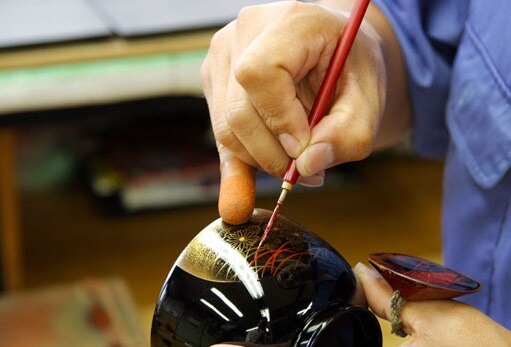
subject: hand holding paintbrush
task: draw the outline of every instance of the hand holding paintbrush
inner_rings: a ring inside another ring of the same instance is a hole
[[[357,0],[340,37],[339,42],[335,50],[317,96],[314,102],[308,118],[311,129],[318,124],[325,114],[330,104],[339,78],[357,34],[370,1],[371,0]],[[283,178],[282,190],[277,202],[277,204],[270,219],[259,244],[258,248],[263,244],[268,234],[271,229],[281,207],[285,200],[287,194],[296,183],[299,175],[295,159],[291,159],[287,167],[286,172]]]
[[[249,219],[254,205],[254,172],[249,166],[261,169],[282,178],[290,157],[295,159],[296,168],[300,174],[300,183],[322,185],[322,171],[339,163],[361,159],[369,154],[374,144],[385,104],[386,72],[384,63],[382,38],[368,24],[359,34],[341,77],[334,81],[332,102],[327,106],[325,118],[311,129],[308,120],[308,115],[327,70],[346,20],[342,14],[316,5],[293,2],[281,2],[268,5],[252,7],[241,12],[237,20],[220,31],[213,40],[203,68],[204,89],[209,105],[212,123],[222,163],[222,180],[219,205],[220,214],[228,223],[239,224]],[[350,11],[352,6],[341,8]]]

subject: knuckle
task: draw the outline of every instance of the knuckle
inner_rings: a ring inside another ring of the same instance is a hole
[[[259,82],[264,79],[266,69],[261,62],[256,59],[252,54],[246,53],[241,57],[240,57],[234,68],[234,75],[239,84],[245,87],[249,87]]]
[[[286,2],[282,4],[282,8],[281,10],[282,16],[286,18],[290,18],[290,16],[295,15],[301,13],[303,8],[305,7],[303,3],[295,1],[289,1],[291,2]]]
[[[215,140],[223,146],[229,149],[233,149],[236,147],[237,143],[237,139],[231,130],[227,127],[218,127],[215,131]]]
[[[246,123],[245,117],[248,111],[245,100],[239,100],[237,101],[232,101],[227,104],[226,109],[226,121],[228,125],[232,128],[237,129],[243,129],[247,122]]]
[[[261,115],[265,123],[271,131],[275,134],[280,134],[288,131],[291,127],[291,121],[287,120],[283,115],[283,111],[279,105],[266,105],[260,108],[262,110]]]
[[[203,78],[207,77],[215,67],[219,65],[219,62],[228,58],[229,40],[229,27],[232,25],[228,25],[221,29],[214,34],[210,41],[208,51],[204,60],[201,66],[201,74]]]
[[[279,65],[278,59],[279,55],[277,51],[272,54],[263,54],[258,50],[253,48],[251,49],[245,50],[241,56],[237,60],[233,70],[236,80],[247,89],[251,89],[264,87],[269,82],[275,78],[276,69]]]
[[[210,43],[210,51],[215,51],[221,49],[224,45],[226,41],[228,36],[228,32],[230,31],[233,24],[231,23],[227,25],[215,32],[211,38]]]
[[[213,128],[215,139],[219,142],[223,144],[226,140],[227,138],[231,136],[231,132],[224,122],[222,122],[222,123],[214,125]]]
[[[232,148],[232,145],[237,141],[236,137],[223,114],[218,114],[218,116],[211,119],[213,132],[215,139],[217,142],[228,148]]]
[[[253,20],[257,14],[259,6],[246,6],[242,8],[241,8],[239,12],[238,13],[237,20],[238,26],[250,25],[250,24]]]
[[[250,63],[246,62],[238,64],[234,70],[235,77],[238,82],[251,97],[251,101],[258,112],[260,116],[270,129],[275,133],[279,133],[291,126],[292,120],[287,119],[282,115],[286,112],[283,108],[284,101],[275,95],[269,95],[266,91],[262,90],[267,83],[271,78],[270,73],[271,67],[255,63]]]
[[[262,123],[258,122],[254,117],[259,117],[249,105],[249,103],[245,100],[237,100],[239,101],[230,102],[227,107],[226,117],[226,121],[229,127],[237,136],[242,137],[252,136],[256,133],[262,131],[261,127]]]
[[[224,30],[226,29],[222,29],[218,31],[212,36],[212,37],[209,45],[207,57],[210,58],[213,56],[218,55],[220,51],[223,47],[225,42],[224,35],[225,37]]]

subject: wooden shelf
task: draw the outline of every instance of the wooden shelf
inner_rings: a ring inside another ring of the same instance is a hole
[[[0,70],[17,69],[24,69],[34,67],[92,61],[117,58],[122,58],[165,53],[181,52],[199,49],[204,49],[209,46],[209,42],[215,30],[207,30],[155,36],[130,39],[125,39],[117,37],[100,40],[84,41],[54,45],[27,47],[19,49],[5,49],[0,52]]]

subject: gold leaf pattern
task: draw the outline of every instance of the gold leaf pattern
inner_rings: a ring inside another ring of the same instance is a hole
[[[248,226],[248,227],[240,229],[228,231],[222,235],[225,241],[229,243],[232,247],[240,252],[245,255],[251,251],[254,247],[257,247],[259,239],[259,228],[256,226]]]

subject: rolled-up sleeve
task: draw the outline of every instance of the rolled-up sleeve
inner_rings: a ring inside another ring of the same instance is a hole
[[[445,122],[446,103],[448,98],[452,64],[464,25],[467,9],[466,0],[373,0],[374,4],[382,11],[391,24],[401,47],[406,63],[410,94],[414,115],[414,121],[412,137],[414,148],[422,155],[433,157],[441,157],[446,153],[449,137]]]

